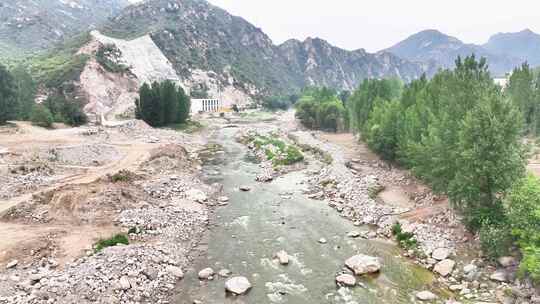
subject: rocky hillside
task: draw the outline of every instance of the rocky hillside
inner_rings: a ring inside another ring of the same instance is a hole
[[[525,60],[530,64],[534,66],[540,66],[540,35],[528,29],[522,31],[514,33],[499,33],[491,37],[487,43],[483,45],[484,48],[495,54],[511,56],[517,57]]]
[[[436,30],[426,30],[413,35],[386,50],[406,60],[417,62],[431,63],[443,68],[450,68],[454,66],[454,62],[457,56],[467,56],[473,54],[487,59],[491,70],[494,75],[503,75],[507,72],[511,71],[514,67],[522,63],[523,60],[514,54],[506,55],[494,53],[480,46],[472,44],[465,44],[457,38],[446,35]]]
[[[419,76],[424,72],[424,65],[408,62],[389,54],[369,54],[362,50],[348,51],[335,47],[320,39],[309,39],[303,42],[293,40],[279,46],[274,45],[265,33],[242,18],[231,15],[225,11],[202,0],[151,0],[126,9],[104,27],[104,34],[120,38],[134,38],[148,33],[172,63],[181,77],[191,77],[195,70],[221,82],[233,82],[235,87],[245,90],[252,94],[263,94],[296,90],[306,85],[326,85],[340,89],[351,89],[357,86],[361,80],[367,77],[399,76],[408,81]]]
[[[354,51],[349,51],[338,48],[321,39],[309,38],[302,42],[294,39],[285,42],[279,47],[288,64],[302,75],[304,84],[342,88],[349,90],[355,89],[364,78],[398,77],[406,81],[410,81],[425,72],[430,72],[429,66],[425,66],[401,59],[391,53],[383,52],[371,54],[362,49]]]
[[[0,1],[0,56],[15,55],[46,49],[59,42],[89,29],[99,26],[110,17],[117,14],[123,8],[129,4],[129,0],[10,0],[8,1]]]

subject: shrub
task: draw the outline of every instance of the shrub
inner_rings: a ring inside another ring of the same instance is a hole
[[[99,252],[105,248],[115,246],[119,244],[129,245],[129,240],[127,236],[123,234],[118,234],[108,239],[104,239],[97,242],[95,246],[95,252]]]
[[[39,104],[35,104],[37,105],[34,105],[31,112],[30,119],[32,123],[33,124],[41,127],[48,128],[52,127],[54,121],[53,116],[49,109],[43,105]]]
[[[130,68],[119,62],[119,59],[121,55],[120,51],[115,45],[107,44],[100,47],[96,53],[96,59],[101,65],[103,67],[108,71],[114,73],[123,73],[129,70]]]
[[[482,249],[487,256],[493,259],[503,256],[508,255],[509,249],[512,245],[512,237],[509,230],[506,226],[499,224],[485,224],[480,228],[479,232],[480,242]]]
[[[134,178],[134,173],[131,172],[127,170],[122,170],[110,176],[110,181],[114,183],[123,182],[129,182],[133,180]]]
[[[74,101],[68,101],[63,94],[59,93],[50,95],[44,102],[43,105],[47,107],[53,116],[55,122],[62,122],[68,124],[72,126],[79,126],[87,123],[88,119],[86,115],[82,110],[79,104]]]
[[[415,249],[417,246],[417,241],[412,233],[402,231],[402,227],[400,223],[396,222],[392,227],[392,234],[395,236],[398,243],[402,248],[407,249]]]

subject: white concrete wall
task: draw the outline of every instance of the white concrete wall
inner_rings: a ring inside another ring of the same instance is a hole
[[[221,100],[217,99],[191,99],[191,113],[208,112],[218,112],[222,110],[224,105],[223,104]]]

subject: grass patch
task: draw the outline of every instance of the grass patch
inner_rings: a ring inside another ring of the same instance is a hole
[[[273,134],[268,136],[260,135],[256,135],[248,138],[247,143],[251,142],[257,150],[263,150],[265,154],[266,158],[272,162],[274,166],[289,165],[300,162],[304,160],[304,156],[298,147],[285,143],[283,140],[279,139],[277,135]]]
[[[118,234],[108,239],[103,239],[97,242],[95,246],[95,252],[99,252],[105,248],[115,246],[119,244],[129,245],[129,241],[126,235],[122,234]]]
[[[402,227],[400,223],[396,222],[392,227],[392,233],[396,238],[400,247],[401,247],[408,250],[412,249],[416,249],[418,247],[417,240],[415,239],[413,234],[409,232],[404,232],[402,231]]]

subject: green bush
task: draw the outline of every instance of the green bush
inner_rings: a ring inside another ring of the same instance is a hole
[[[508,228],[503,224],[484,224],[479,231],[480,243],[483,251],[489,258],[495,259],[499,257],[508,255],[511,247],[513,243],[512,237]]]
[[[415,249],[418,245],[417,246],[417,241],[412,233],[402,231],[402,228],[400,223],[396,222],[392,227],[392,234],[395,236],[398,243],[401,247],[408,250],[411,249]]]
[[[53,116],[55,122],[60,122],[68,124],[72,126],[79,126],[88,122],[88,118],[84,112],[82,111],[81,106],[74,101],[68,101],[63,94],[59,93],[50,95],[44,102],[43,105],[47,107]]]
[[[52,127],[54,121],[53,116],[49,109],[43,105],[39,104],[35,104],[37,105],[34,105],[31,112],[30,119],[32,123],[33,124],[41,127],[48,128]]]
[[[111,247],[120,244],[128,245],[129,244],[129,240],[127,236],[123,234],[118,234],[108,239],[104,239],[97,242],[95,246],[95,251],[98,252],[102,250],[107,247]]]
[[[296,104],[296,118],[306,127],[310,129],[320,129],[335,132],[348,129],[347,111],[344,107],[342,102],[335,91],[325,88],[307,88]]]

